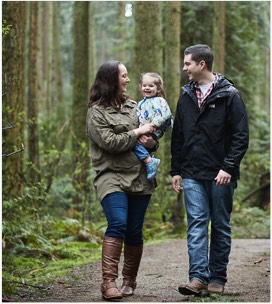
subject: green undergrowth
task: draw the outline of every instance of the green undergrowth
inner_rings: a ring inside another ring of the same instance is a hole
[[[231,218],[232,230],[232,234],[233,238],[250,239],[266,238],[270,238],[270,210],[269,208],[265,210],[261,209],[257,207],[253,207],[249,208],[245,208],[240,210],[233,211]]]
[[[70,242],[60,245],[53,245],[51,248],[51,256],[44,256],[42,252],[36,251],[31,257],[29,251],[27,256],[20,255],[14,256],[8,256],[4,254],[2,257],[3,261],[2,272],[2,283],[3,295],[7,296],[18,293],[21,288],[29,286],[34,288],[53,283],[58,278],[65,275],[70,270],[99,259],[101,255],[101,245],[97,243],[85,242]]]

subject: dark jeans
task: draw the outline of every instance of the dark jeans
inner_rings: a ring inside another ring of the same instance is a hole
[[[105,213],[108,222],[108,226],[106,231],[105,236],[124,239],[125,244],[129,245],[136,246],[143,244],[143,234],[142,232],[145,214],[152,195],[129,195],[125,193],[121,192],[115,192],[109,194],[103,199],[101,203]]]

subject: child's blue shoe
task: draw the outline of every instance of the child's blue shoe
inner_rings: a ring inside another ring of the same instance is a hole
[[[157,172],[159,164],[160,164],[160,159],[159,159],[152,157],[152,162],[144,164],[146,165],[147,174],[147,178],[148,180],[152,180],[155,176]]]

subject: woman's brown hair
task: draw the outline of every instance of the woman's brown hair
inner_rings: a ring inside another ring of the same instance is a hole
[[[89,108],[95,104],[103,105],[105,107],[112,106],[115,108],[120,108],[123,103],[128,99],[127,95],[119,92],[119,67],[122,63],[118,61],[113,60],[103,63],[98,70],[93,84],[90,90],[88,106]]]

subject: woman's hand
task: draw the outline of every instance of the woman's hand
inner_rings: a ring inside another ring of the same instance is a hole
[[[151,135],[142,135],[138,138],[138,142],[144,146],[145,148],[149,149],[153,149],[157,144],[157,143],[153,138]]]

